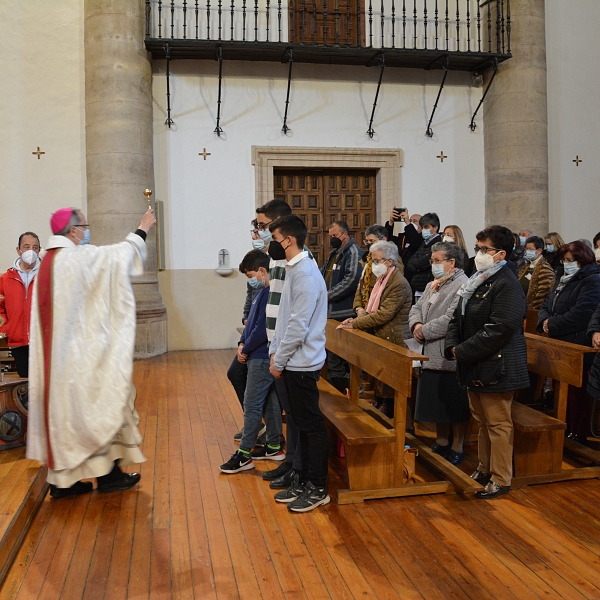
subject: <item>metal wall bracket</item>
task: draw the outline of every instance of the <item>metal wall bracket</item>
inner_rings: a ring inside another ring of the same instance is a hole
[[[166,68],[166,86],[167,108],[167,118],[165,123],[170,129],[174,122],[171,117],[170,87],[170,63],[171,59],[170,54],[170,47],[168,43],[165,44]]]
[[[474,132],[477,126],[475,122],[475,118],[489,90],[498,70],[498,66],[499,64],[497,58],[493,58],[493,72],[491,77],[479,103],[473,114],[469,127]]]
[[[223,130],[220,126],[221,101],[222,87],[222,65],[223,61],[222,54],[222,49],[221,45],[218,45],[216,59],[219,63],[218,88],[217,112],[216,127],[214,131],[219,138],[223,132]]]
[[[367,67],[373,66],[374,64],[379,63],[381,69],[374,101],[371,115],[368,129],[366,133],[368,134],[370,138],[373,138],[375,132],[372,126],[378,98],[381,86],[382,80],[383,75],[385,67],[385,58],[383,53],[379,53],[367,62]]]
[[[282,132],[287,135],[287,134],[290,129],[287,125],[290,92],[293,62],[293,52],[292,48],[288,48],[285,53],[282,59],[282,63],[289,62],[288,77],[287,88],[287,92],[285,104],[285,110],[283,122]]]
[[[436,111],[441,94],[444,87],[445,81],[449,71],[449,60],[447,55],[446,55],[443,66],[444,71],[444,75],[435,101],[431,116],[428,123],[427,128],[425,133],[427,137],[432,138],[433,136],[433,130],[431,129],[431,125],[434,115]]]

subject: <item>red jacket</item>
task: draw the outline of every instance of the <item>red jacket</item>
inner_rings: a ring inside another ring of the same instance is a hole
[[[35,276],[32,280],[27,290],[16,269],[11,268],[0,277],[0,296],[4,296],[0,300],[0,322],[5,321],[0,327],[0,332],[7,334],[9,348],[29,345],[30,323],[31,306]]]

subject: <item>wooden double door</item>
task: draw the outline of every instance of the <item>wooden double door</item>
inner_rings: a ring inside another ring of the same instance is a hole
[[[274,169],[274,184],[275,198],[282,199],[288,203],[295,214],[307,224],[308,236],[306,244],[314,254],[320,267],[331,251],[328,232],[329,226],[335,221],[343,221],[347,223],[357,244],[365,251],[364,238],[366,228],[376,223],[376,171],[343,169],[331,170]]]

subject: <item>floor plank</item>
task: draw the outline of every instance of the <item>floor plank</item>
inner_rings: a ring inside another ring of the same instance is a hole
[[[519,489],[496,501],[478,501],[471,496],[443,495],[370,501],[363,504],[339,506],[332,503],[310,514],[294,515],[273,500],[274,493],[260,475],[279,464],[261,460],[253,471],[224,476],[217,469],[237,447],[232,438],[243,423],[240,405],[225,375],[235,351],[229,350],[177,352],[135,363],[134,373],[145,463],[128,468],[142,473],[140,485],[134,490],[106,495],[97,493],[59,500],[45,499],[0,591],[0,600],[102,599],[106,600],[243,598],[274,600],[279,598],[306,599],[402,598],[406,600],[460,598],[576,599],[600,597],[600,480],[574,481]],[[21,448],[20,456],[0,454],[0,506],[10,507],[16,499],[14,484],[23,482],[28,468]]]

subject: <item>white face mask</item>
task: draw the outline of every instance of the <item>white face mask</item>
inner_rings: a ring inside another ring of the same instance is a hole
[[[488,269],[493,266],[494,262],[494,254],[493,256],[487,253],[479,252],[475,255],[475,265],[478,271],[484,271]]]
[[[594,251],[596,260],[599,261],[600,261],[600,248],[596,248]]]
[[[34,250],[28,250],[24,252],[23,252],[20,257],[23,262],[28,265],[34,265],[37,260],[38,256],[35,252]]]
[[[443,239],[443,243],[444,242],[454,243],[455,241],[453,237],[449,235],[444,235]]]
[[[388,268],[385,264],[373,264],[372,266],[372,270],[373,274],[377,277],[379,277],[383,275],[387,272]]]

